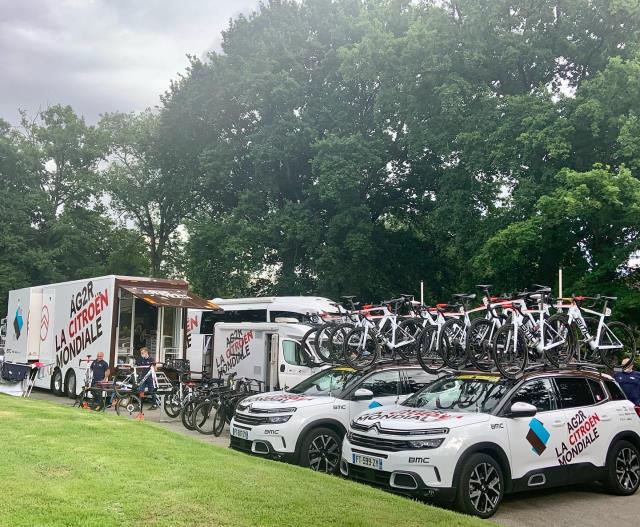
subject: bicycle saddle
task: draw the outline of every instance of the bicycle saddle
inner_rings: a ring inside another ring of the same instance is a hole
[[[617,301],[617,297],[609,296],[601,296],[602,299],[615,301],[616,299]]]
[[[344,295],[346,296],[342,296],[340,297],[347,300],[351,300],[355,298],[357,297],[354,295],[348,295],[350,296]]]
[[[452,295],[455,299],[456,298],[471,300],[476,298],[476,294],[454,294]]]
[[[492,286],[488,284],[480,284],[476,285],[477,288],[486,289],[490,289],[488,288],[492,287]]]

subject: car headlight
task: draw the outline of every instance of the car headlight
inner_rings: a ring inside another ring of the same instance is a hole
[[[431,449],[439,447],[443,443],[445,438],[429,438],[431,439],[416,440],[412,440],[408,441],[409,447],[413,449]]]
[[[291,415],[285,415],[283,416],[272,416],[268,418],[268,422],[272,424],[283,423],[287,422],[291,417]]]

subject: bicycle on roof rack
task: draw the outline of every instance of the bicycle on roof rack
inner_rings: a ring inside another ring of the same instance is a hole
[[[417,339],[407,323],[414,323],[410,320],[403,320],[399,321],[400,317],[397,313],[402,306],[410,300],[407,296],[383,302],[383,316],[377,323],[365,317],[362,326],[351,329],[345,336],[343,347],[344,361],[355,369],[366,369],[381,359],[398,357],[402,359],[409,359],[415,357]]]
[[[611,314],[611,310],[608,306],[609,302],[617,300],[617,297],[599,295],[592,297],[574,295],[570,298],[560,300],[569,300],[569,306],[558,305],[559,311],[567,310],[567,315],[562,314],[571,329],[578,346],[578,360],[585,360],[592,363],[599,363],[611,369],[620,369],[627,360],[634,362],[636,357],[636,347],[634,335],[629,327],[618,321],[605,321]],[[600,312],[592,309],[599,302],[604,303]],[[592,301],[588,308],[581,304],[586,301]],[[584,313],[595,316],[584,316]]]

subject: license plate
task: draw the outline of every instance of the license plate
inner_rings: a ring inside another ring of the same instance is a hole
[[[239,438],[247,440],[248,438],[248,430],[246,430],[238,428],[233,427],[231,430],[231,435]]]
[[[353,464],[373,469],[382,470],[383,464],[383,460],[379,458],[358,454],[353,453],[352,458]]]

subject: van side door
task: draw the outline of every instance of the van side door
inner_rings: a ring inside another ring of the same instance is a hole
[[[279,384],[281,388],[290,388],[296,385],[314,373],[313,369],[306,365],[305,355],[302,351],[300,342],[289,338],[284,337],[280,339],[280,344],[278,364],[278,368]]]

